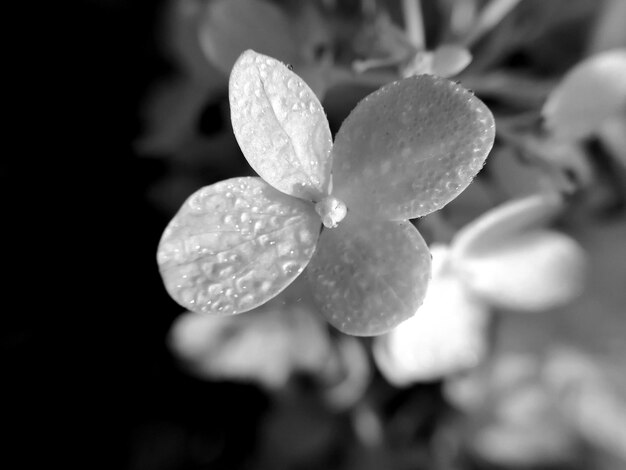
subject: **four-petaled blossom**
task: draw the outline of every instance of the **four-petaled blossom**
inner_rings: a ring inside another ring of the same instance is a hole
[[[433,380],[476,365],[484,358],[488,350],[486,331],[492,306],[523,312],[535,312],[549,309],[569,302],[582,291],[585,254],[577,243],[567,235],[541,227],[562,208],[561,197],[555,194],[538,194],[511,201],[487,212],[459,231],[449,247],[441,246],[431,247],[433,258],[433,276],[423,304],[414,316],[387,335],[376,338],[374,345],[374,357],[383,375],[392,383],[399,386],[426,380]]]
[[[241,55],[230,74],[229,91],[233,129],[243,154],[260,177],[233,178],[200,189],[187,200],[165,230],[158,249],[158,263],[167,290],[177,302],[192,311],[219,314],[240,314],[264,303],[288,286],[306,267],[310,290],[318,307],[330,323],[348,335],[374,335],[384,333],[413,315],[422,301],[430,274],[430,255],[423,238],[408,220],[438,210],[464,190],[481,168],[494,140],[494,122],[490,111],[480,100],[454,82],[427,75],[408,78],[385,86],[362,100],[343,123],[333,143],[326,116],[316,96],[297,75],[275,59],[248,50]]]

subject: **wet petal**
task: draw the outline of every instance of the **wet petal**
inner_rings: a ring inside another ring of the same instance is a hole
[[[471,53],[464,47],[450,44],[438,46],[433,52],[432,71],[433,74],[443,77],[450,77],[459,73],[462,71],[471,63],[472,57]]]
[[[450,274],[439,275],[434,273],[422,305],[413,316],[386,335],[376,338],[374,345],[374,358],[381,372],[390,383],[397,386],[405,386],[415,382],[435,380],[476,365],[480,362],[487,352],[487,341],[486,332],[489,316],[488,307],[464,287],[460,280]],[[433,250],[433,264],[438,255]]]
[[[329,322],[344,333],[361,336],[367,336],[385,333],[414,314],[423,299],[430,274],[430,253],[419,232],[409,223],[365,220],[349,214],[336,228],[324,230],[321,234],[316,253],[309,265],[307,273],[315,301]]]
[[[289,18],[274,4],[263,0],[218,0],[210,2],[202,18],[200,26],[200,43],[205,54],[210,61],[225,74],[229,74],[238,57],[246,50],[253,47],[260,52],[290,63],[296,62],[298,57],[297,41],[295,41],[296,33]]]
[[[158,261],[163,281],[170,295],[182,306],[193,311],[220,314],[233,314],[247,311],[271,299],[293,281],[306,266],[314,251],[321,223],[311,204],[282,194],[259,178],[244,177],[226,180],[199,190],[187,200],[165,230],[158,249]]]
[[[252,167],[262,178],[282,192],[305,199],[317,201],[328,193],[331,166],[330,153],[332,140],[326,116],[317,97],[302,79],[277,60],[249,50],[241,55],[230,74],[229,93],[233,129],[238,142],[245,156]]]
[[[552,91],[542,111],[547,127],[560,136],[575,139],[587,137],[598,129],[606,119],[624,112],[626,108],[626,49],[613,49],[593,56],[583,61],[573,68],[565,77],[559,86]]]
[[[458,261],[459,269],[468,286],[477,294],[496,306],[523,311],[540,311],[560,306],[572,300],[581,293],[584,279],[585,256],[579,245],[570,237],[554,231],[537,230],[493,242],[488,252]]]
[[[333,149],[333,194],[344,201],[349,209],[369,217],[397,220],[422,216],[441,208],[464,190],[482,167],[493,143],[494,133],[494,119],[488,108],[471,93],[452,81],[428,75],[422,75],[404,79],[387,85],[363,99],[343,123],[336,137]]]
[[[550,193],[532,194],[523,198],[515,199],[491,209],[459,231],[452,243],[452,256],[456,259],[467,257],[478,256],[491,249],[493,244],[532,229],[542,226],[560,212],[563,206],[562,197],[557,193]]]

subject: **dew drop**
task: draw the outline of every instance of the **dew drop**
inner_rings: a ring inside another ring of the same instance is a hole
[[[223,288],[221,284],[219,283],[213,283],[208,285],[207,290],[209,296],[211,297],[215,297],[219,295],[222,292]]]
[[[296,90],[298,86],[297,81],[298,80],[294,77],[292,77],[288,79],[287,83],[287,87],[291,90]]]
[[[255,297],[251,294],[247,294],[242,297],[239,301],[239,305],[243,308],[247,306],[252,304],[255,300]]]

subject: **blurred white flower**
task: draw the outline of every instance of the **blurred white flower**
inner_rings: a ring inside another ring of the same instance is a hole
[[[490,462],[502,465],[531,465],[562,462],[576,458],[581,440],[626,462],[626,399],[624,395],[626,383],[620,363],[558,343],[543,351],[529,349],[523,352],[499,351],[489,362],[465,375],[457,377],[447,382],[444,391],[449,401],[465,413],[468,444],[473,451]]]
[[[544,366],[544,381],[555,396],[556,405],[571,426],[585,439],[592,444],[609,452],[626,463],[626,379],[621,361],[608,358],[596,357],[570,347],[554,348]]]
[[[541,358],[530,353],[509,352],[498,354],[488,363],[464,376],[457,377],[446,383],[445,392],[449,401],[466,413],[467,443],[472,452],[491,463],[507,466],[530,466],[551,463],[556,464],[565,462],[576,456],[576,436],[555,405],[554,397],[542,380]]]
[[[508,202],[489,211],[459,231],[449,247],[431,246],[433,258],[433,276],[423,304],[413,317],[401,324],[389,334],[376,338],[374,344],[374,358],[380,370],[390,383],[400,387],[419,381],[434,380],[475,365],[482,360],[488,349],[486,334],[491,306],[523,312],[535,312],[549,309],[568,303],[582,291],[585,260],[583,251],[575,241],[566,235],[543,227],[560,210],[562,203],[560,196],[551,194],[539,194]]]
[[[279,299],[259,308],[247,315],[240,315],[219,317],[188,312],[177,318],[170,331],[169,345],[173,353],[193,374],[205,379],[255,382],[268,389],[282,388],[294,372],[316,373],[322,370],[330,359],[332,349],[327,329],[316,313],[306,303],[286,302]]]
[[[614,155],[617,160],[626,165],[626,91],[626,48],[617,48],[596,54],[580,62],[567,73],[559,85],[552,91],[545,104],[542,111],[548,129],[559,139],[567,141],[576,141],[595,135],[600,139],[607,151]]]
[[[622,48],[607,51],[594,55],[579,63],[567,73],[562,81],[552,92],[545,103],[542,113],[546,121],[546,127],[560,137],[567,139],[581,139],[597,132],[604,123],[615,118],[623,117],[626,112],[626,49]]]

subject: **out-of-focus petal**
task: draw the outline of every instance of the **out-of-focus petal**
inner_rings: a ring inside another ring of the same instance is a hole
[[[454,377],[446,381],[444,391],[446,398],[454,405],[469,414],[477,414],[486,409],[493,413],[495,397],[499,400],[502,396],[506,396],[513,390],[518,390],[527,382],[537,375],[538,366],[534,358],[525,353],[503,352],[497,351],[491,355],[491,359],[468,373]]]
[[[229,94],[233,130],[243,153],[254,170],[270,184],[284,193],[305,199],[317,201],[328,193],[330,181],[332,139],[327,119],[318,98],[303,80],[280,62],[270,57],[248,50],[238,59],[230,75]]]
[[[613,157],[623,165],[626,166],[626,130],[626,106],[622,114],[621,114],[606,120],[598,131],[598,136],[604,147]]]
[[[559,86],[552,91],[542,111],[547,127],[560,137],[575,139],[584,138],[597,131],[604,121],[609,118],[623,112],[626,106],[626,49],[615,49],[592,56],[575,66],[565,77]]]
[[[192,311],[219,314],[234,314],[247,311],[268,301],[292,282],[306,266],[314,252],[321,224],[312,204],[280,193],[259,178],[244,177],[230,179],[202,188],[189,197],[167,227],[161,239],[158,250],[158,263],[165,286],[170,294],[179,304]]]
[[[581,293],[583,286],[585,258],[582,248],[571,238],[558,232],[536,230],[531,232],[500,240],[494,240],[488,250],[480,256],[468,257],[459,262],[461,274],[467,286],[474,292],[495,306],[522,311],[538,311],[560,306],[572,300]]]
[[[264,0],[216,0],[209,3],[201,19],[199,36],[202,48],[209,61],[225,74],[229,74],[238,57],[246,50],[252,48],[262,53],[292,64],[298,60],[298,44],[295,40],[296,34],[291,21],[276,5]]]
[[[374,358],[379,368],[388,381],[397,386],[405,386],[415,382],[435,380],[478,364],[484,356],[487,350],[486,329],[489,317],[488,309],[484,303],[471,294],[455,276],[448,274],[434,274],[427,291],[424,303],[413,316],[386,335],[376,338],[374,345]]]
[[[576,456],[575,450],[577,442],[559,410],[554,405],[553,396],[541,380],[541,359],[534,352],[526,351],[522,353],[496,349],[488,361],[468,373],[446,382],[445,393],[447,398],[465,412],[468,447],[482,459],[493,464],[525,468],[548,463],[560,464]]]
[[[495,126],[492,114],[482,102],[467,90],[452,81],[429,75],[421,75],[404,79],[387,85],[363,99],[343,123],[336,137],[333,149],[333,194],[345,202],[348,208],[364,216],[392,220],[399,220],[422,216],[441,208],[465,189],[482,167],[493,142]]]
[[[337,368],[340,379],[328,386],[324,391],[324,398],[335,410],[344,410],[353,406],[364,394],[370,382],[371,376],[370,363],[367,354],[363,345],[359,339],[345,335],[338,338],[336,345],[336,357],[334,365]]]
[[[552,352],[545,366],[544,375],[548,384],[557,395],[556,403],[566,418],[581,435],[590,442],[610,452],[626,462],[626,397],[626,379],[623,373],[623,363],[613,363],[609,360],[602,361],[572,348],[560,348]]]
[[[169,345],[174,354],[190,372],[202,378],[214,380],[251,381],[271,389],[283,387],[293,372],[316,372],[324,366],[330,353],[330,340],[326,330],[312,311],[305,306],[293,305],[284,306],[274,302],[246,315],[231,317],[217,317],[189,312],[180,316],[172,326],[169,336]]]
[[[432,72],[434,74],[443,77],[451,77],[461,72],[471,63],[472,57],[471,53],[464,47],[450,44],[445,44],[438,47],[433,51]]]
[[[549,418],[545,416],[534,416],[535,423],[524,425],[520,425],[505,423],[493,423],[474,433],[471,446],[473,451],[483,459],[493,464],[507,467],[520,468],[531,468],[536,466],[553,464],[557,468],[564,468],[556,465],[571,460],[574,453],[576,443],[564,425],[553,418]],[[546,409],[545,414],[550,410]]]
[[[494,243],[498,243],[526,231],[542,226],[559,212],[563,206],[562,197],[557,193],[550,192],[532,195],[507,202],[488,211],[459,231],[452,243],[452,257],[458,259],[478,256],[490,251]]]
[[[414,314],[423,299],[430,275],[430,254],[421,234],[408,222],[394,222],[361,219],[354,214],[349,214],[337,227],[324,230],[320,237],[316,252],[307,269],[307,273],[313,295],[319,308],[330,323],[344,333],[360,336],[378,335],[387,332]]]

